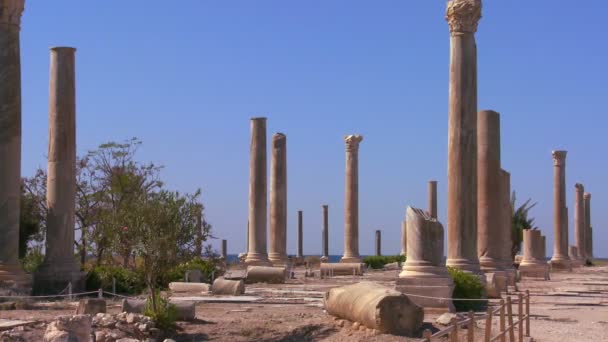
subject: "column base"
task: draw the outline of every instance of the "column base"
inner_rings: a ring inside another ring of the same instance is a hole
[[[446,259],[446,266],[451,267],[458,269],[462,271],[473,273],[479,275],[483,275],[478,261],[472,261],[468,259]]]
[[[410,277],[400,277],[397,279],[395,289],[400,292],[404,293],[411,301],[425,309],[442,309],[449,312],[455,312],[455,308],[451,299],[437,299],[440,298],[452,298],[454,287],[453,280],[449,277],[426,277],[422,278]],[[419,297],[416,295],[424,296],[426,297]],[[425,298],[427,297],[437,297],[435,298]]]
[[[568,258],[562,258],[558,259],[551,259],[550,262],[551,266],[551,270],[560,271],[571,271],[572,269],[571,260]]]
[[[21,264],[18,262],[14,264],[0,263],[0,282],[12,283],[18,288],[31,289],[32,283],[32,278],[30,274],[26,273],[23,269]]]
[[[550,280],[549,268],[549,264],[539,263],[533,264],[520,264],[518,272],[520,278],[539,278],[545,280]]]
[[[244,263],[250,266],[270,266],[272,265],[270,261],[269,262],[268,257],[266,254],[256,253],[248,253],[246,257]]]
[[[322,263],[326,263],[330,261],[329,260],[328,256],[322,256],[320,259]]]
[[[485,288],[486,290],[486,294],[488,298],[501,298],[501,293],[507,289],[507,276],[506,272],[502,271],[497,271],[493,272],[489,272],[485,273],[486,284]]]
[[[344,256],[340,259],[340,263],[362,263],[362,258],[359,256]]]
[[[283,255],[279,253],[269,253],[268,258],[269,262],[274,266],[285,266],[289,265],[289,261],[287,257],[287,255]]]
[[[86,273],[80,271],[78,266],[75,262],[71,263],[71,262],[64,263],[51,261],[42,264],[34,275],[34,282],[33,293],[36,295],[51,295],[58,294],[63,291],[67,292],[68,285],[71,281],[73,293],[81,292],[85,290]]]

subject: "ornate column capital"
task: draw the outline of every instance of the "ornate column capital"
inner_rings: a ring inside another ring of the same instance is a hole
[[[21,16],[23,12],[24,8],[25,0],[0,0],[0,24],[12,25],[20,27],[21,21]]]
[[[576,192],[579,192],[584,193],[584,188],[583,184],[579,183],[577,183],[576,182],[575,187]]]
[[[346,151],[349,152],[357,152],[359,147],[360,142],[364,139],[362,135],[348,135],[344,137],[344,138],[346,145]]]
[[[590,200],[591,198],[591,194],[587,192],[585,192],[583,196],[585,200]]]
[[[286,144],[286,135],[282,133],[278,132],[280,133],[275,133],[272,137],[272,147],[275,148],[281,148],[285,146]]]
[[[451,33],[475,33],[477,30],[478,23],[481,17],[482,4],[480,0],[450,0],[447,2],[446,15],[446,19],[449,25]]]
[[[567,153],[567,151],[559,150],[555,151],[552,151],[552,157],[554,162],[554,166],[561,166],[565,164],[566,157]]]

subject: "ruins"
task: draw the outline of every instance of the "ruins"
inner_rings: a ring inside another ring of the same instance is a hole
[[[568,235],[566,217],[566,197],[565,174],[566,159],[567,151],[553,151],[552,154],[554,165],[554,251],[551,260],[551,265],[553,269],[571,270],[570,260],[568,256]]]
[[[268,255],[269,261],[274,265],[285,265],[287,262],[287,169],[286,136],[282,133],[276,133],[272,136],[271,159],[270,198],[270,247]]]
[[[360,263],[361,259],[359,252],[359,232],[358,225],[359,221],[358,190],[359,181],[358,176],[359,146],[364,137],[360,135],[348,135],[344,137],[346,148],[346,165],[345,188],[345,213],[344,236],[344,254],[340,261],[343,263]]]

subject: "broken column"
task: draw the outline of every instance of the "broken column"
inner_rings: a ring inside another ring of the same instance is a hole
[[[540,230],[526,229],[523,232],[523,258],[519,266],[519,273],[521,278],[539,278],[547,280],[548,278],[548,265],[542,257],[542,244],[544,241],[541,236]]]
[[[416,304],[426,308],[443,308],[454,312],[454,307],[452,301],[441,298],[452,298],[454,284],[443,262],[444,229],[440,222],[433,218],[424,210],[408,207],[406,211],[407,229],[407,256],[396,284],[396,289],[404,293],[422,296],[424,297],[409,296],[411,300]]]
[[[512,236],[513,232],[512,223],[513,210],[511,204],[511,196],[510,173],[504,170],[501,170],[501,187],[500,191],[501,195],[501,222],[500,239],[502,240],[501,247],[501,265],[507,276],[507,285],[514,286],[517,279],[517,271],[513,265],[514,263],[514,258],[512,254]]]
[[[251,118],[250,168],[249,191],[249,234],[248,250],[245,262],[250,265],[270,265],[267,253],[267,165],[266,150],[266,117]]]
[[[481,0],[452,0],[447,2],[446,18],[450,29],[450,72],[449,95],[448,162],[448,238],[447,265],[466,271],[481,274],[477,252],[477,64],[475,34],[481,14]]]
[[[358,159],[359,143],[363,140],[363,136],[359,135],[349,135],[344,138],[346,146],[346,164],[345,187],[345,205],[344,254],[340,261],[344,263],[357,263],[361,262],[361,258],[359,254],[358,223]]]
[[[568,250],[568,254],[570,258],[572,267],[578,267],[583,266],[583,262],[580,259],[580,258],[577,246],[570,245]]]
[[[428,181],[428,211],[431,217],[433,218],[437,218],[437,181]]]
[[[382,255],[381,250],[381,230],[376,230],[375,233],[375,248],[376,256],[380,256]]]
[[[585,192],[583,196],[584,200],[585,223],[586,227],[586,246],[585,244],[586,252],[586,257],[588,261],[593,260],[593,234],[591,222],[590,207],[591,197],[591,193]]]
[[[322,235],[322,254],[321,261],[324,262],[328,262],[329,260],[328,247],[328,205],[322,205],[323,222]]]
[[[403,220],[401,224],[401,253],[399,254],[406,256],[407,254],[407,221],[405,220]]]
[[[49,122],[49,135],[47,181],[47,219],[45,259],[35,274],[34,283],[34,289],[36,293],[57,293],[65,288],[68,284],[72,282],[72,289],[84,289],[83,275],[74,257],[75,213],[76,179],[76,112],[75,83],[75,49],[70,47],[56,47],[51,49],[50,70]]]
[[[21,75],[20,52],[20,34],[21,16],[24,9],[24,0],[0,1],[0,145],[0,281],[14,281],[20,286],[26,287],[30,285],[32,279],[23,271],[19,258],[20,202],[21,191],[20,187],[21,173]]]
[[[303,259],[303,211],[299,210],[301,211],[298,211],[298,221],[297,242],[297,252],[296,257],[301,259],[302,257]]]
[[[568,256],[568,235],[567,226],[564,221],[565,217],[566,205],[565,172],[567,151],[553,151],[552,155],[554,163],[554,252],[551,261],[551,265],[553,269],[562,270],[571,270],[570,260]]]
[[[586,257],[586,250],[585,243],[586,239],[585,234],[586,230],[585,225],[585,211],[584,190],[584,186],[579,183],[575,183],[575,204],[574,208],[575,212],[575,237],[576,245],[578,253],[578,259],[584,264]]]
[[[272,138],[270,193],[270,248],[268,256],[270,262],[275,265],[285,265],[287,262],[287,255],[286,251],[287,241],[287,169],[286,142],[286,136],[282,133],[275,133]]]

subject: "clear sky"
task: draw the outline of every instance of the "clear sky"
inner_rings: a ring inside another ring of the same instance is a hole
[[[373,254],[374,230],[382,229],[384,254],[399,253],[400,225],[407,205],[426,207],[426,181],[438,179],[440,221],[446,222],[449,33],[442,0],[318,0],[302,1],[266,0],[94,1],[72,0],[27,0],[22,22],[23,127],[23,175],[31,175],[37,166],[45,166],[48,137],[48,88],[49,46],[77,47],[77,142],[80,155],[104,142],[137,137],[144,141],[139,158],[165,165],[163,176],[169,188],[189,192],[201,186],[208,219],[218,237],[228,239],[229,254],[245,251],[248,192],[249,117],[268,116],[268,141],[274,132],[286,133],[288,146],[288,253],[295,253],[298,209],[304,211],[304,253],[321,253],[321,204],[330,205],[330,254],[343,254],[345,134],[359,133],[365,137],[360,147],[360,253]],[[531,211],[542,231],[548,235],[547,252],[553,254],[553,171],[551,149],[567,149],[567,203],[570,208],[570,244],[574,244],[574,184],[581,181],[592,195],[595,256],[608,257],[608,236],[606,132],[608,125],[608,51],[605,0],[566,2],[550,0],[486,0],[477,36],[478,54],[479,109],[494,109],[502,114],[502,166],[512,173],[512,186],[521,202],[530,197],[539,204]]]

